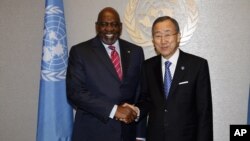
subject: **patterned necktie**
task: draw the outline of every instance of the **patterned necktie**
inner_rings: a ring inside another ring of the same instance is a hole
[[[116,51],[114,46],[109,46],[109,50],[110,48],[112,50],[111,55],[111,59],[115,69],[117,73],[120,80],[122,80],[122,74],[123,76],[121,68],[120,59],[118,52]]]
[[[172,79],[169,67],[170,67],[171,63],[172,62],[166,61],[165,64],[165,68],[164,83],[164,93],[167,99],[171,85]]]

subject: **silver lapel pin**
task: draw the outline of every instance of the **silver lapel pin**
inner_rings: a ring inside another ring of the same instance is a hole
[[[183,66],[181,66],[181,70],[184,70],[186,68]]]

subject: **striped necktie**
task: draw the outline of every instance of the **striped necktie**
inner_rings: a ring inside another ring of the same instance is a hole
[[[120,58],[118,52],[116,51],[114,46],[109,46],[109,49],[113,50],[111,52],[111,59],[115,69],[117,73],[120,80],[122,80],[122,76],[123,76],[120,62]]]

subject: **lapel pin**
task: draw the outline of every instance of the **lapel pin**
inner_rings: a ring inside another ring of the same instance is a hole
[[[183,66],[181,66],[181,70],[184,70],[186,68]]]
[[[128,50],[127,53],[130,53],[130,50]]]

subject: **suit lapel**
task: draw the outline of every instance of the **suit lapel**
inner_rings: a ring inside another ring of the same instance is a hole
[[[159,54],[156,59],[156,61],[154,67],[154,75],[152,76],[156,76],[156,83],[159,83],[154,85],[158,86],[161,93],[165,100],[164,92],[163,81],[162,70],[161,61],[161,57]]]
[[[180,50],[180,54],[178,59],[177,64],[174,75],[174,78],[173,78],[169,94],[169,97],[172,97],[176,88],[178,87],[178,83],[179,83],[186,72],[187,66],[186,68],[185,61],[184,53]]]
[[[130,61],[130,57],[131,49],[129,47],[125,46],[124,45],[122,41],[120,40],[119,39],[120,52],[120,56],[122,65],[123,77],[124,78],[125,78],[128,70],[128,68]]]
[[[111,60],[105,49],[105,48],[97,36],[93,41],[93,51],[97,54],[96,57],[98,59],[104,64],[105,68],[107,68],[112,75],[113,76],[119,81],[120,81],[120,80],[113,65]]]

